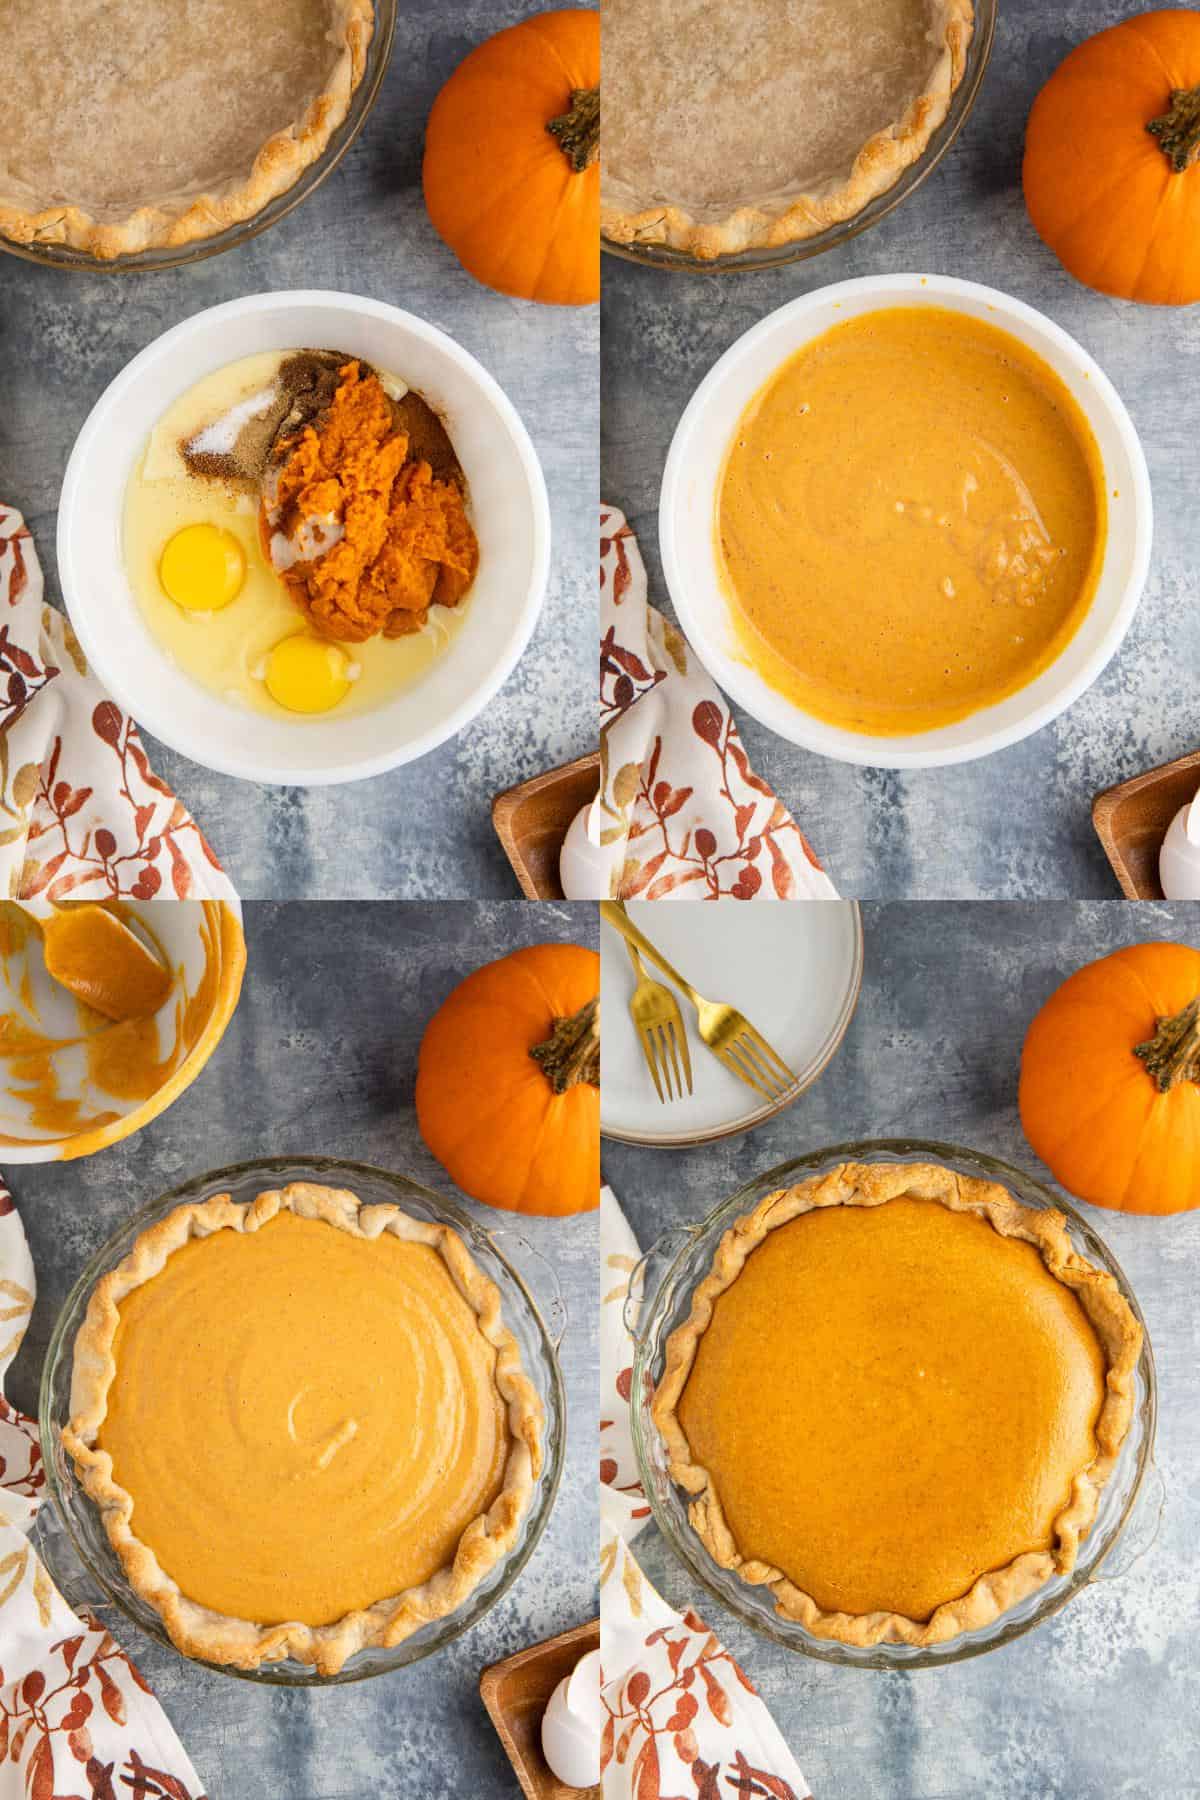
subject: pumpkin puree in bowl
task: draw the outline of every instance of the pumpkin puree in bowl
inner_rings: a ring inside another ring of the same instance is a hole
[[[847,730],[879,735],[909,735],[951,724],[1020,690],[1054,661],[1074,635],[1094,596],[1106,550],[1107,512],[1102,458],[1087,420],[1055,371],[1011,334],[964,314],[938,307],[892,307],[874,311],[832,328],[787,359],[744,410],[718,488],[715,552],[741,650],[762,677],[799,708]]]

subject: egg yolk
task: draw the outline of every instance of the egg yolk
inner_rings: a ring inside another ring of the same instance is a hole
[[[278,704],[293,712],[316,713],[330,710],[344,698],[351,684],[349,658],[340,647],[301,631],[282,640],[269,652],[264,677],[268,691]]]
[[[171,600],[186,611],[209,612],[219,610],[231,603],[241,589],[245,576],[245,558],[241,545],[233,534],[212,524],[201,523],[185,527],[173,535],[163,549],[159,566],[159,576],[164,590]]]

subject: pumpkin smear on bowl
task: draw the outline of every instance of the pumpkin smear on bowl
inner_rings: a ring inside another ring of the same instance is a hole
[[[395,638],[421,629],[433,603],[455,607],[468,590],[478,564],[478,545],[466,513],[461,481],[437,478],[428,460],[410,457],[410,439],[378,377],[351,361],[344,366],[327,411],[294,434],[279,439],[265,482],[260,521],[265,554],[313,629],[328,639],[358,643],[380,634]]]

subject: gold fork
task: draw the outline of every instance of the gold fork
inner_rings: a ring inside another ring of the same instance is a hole
[[[692,1090],[692,1074],[686,1032],[678,1001],[668,988],[648,975],[636,947],[627,940],[626,945],[637,980],[629,1005],[644,1057],[661,1102],[682,1097],[684,1080],[689,1094]]]
[[[796,1076],[745,1016],[728,1004],[706,1000],[689,984],[630,919],[618,902],[600,901],[600,912],[628,943],[661,968],[692,1003],[697,1013],[700,1039],[727,1069],[769,1101],[779,1100],[797,1080]]]

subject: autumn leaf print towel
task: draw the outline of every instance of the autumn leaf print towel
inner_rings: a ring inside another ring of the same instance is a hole
[[[640,1260],[637,1242],[612,1190],[602,1189],[600,1209],[602,1285],[601,1348],[601,1557],[600,1570],[602,1694],[606,1716],[601,1751],[603,1800],[724,1800],[724,1796],[757,1796],[764,1800],[812,1800],[806,1783],[775,1722],[744,1670],[691,1608],[678,1615],[645,1577],[628,1543],[648,1522],[651,1513],[638,1480],[629,1419],[633,1348],[626,1303]]]
[[[170,788],[152,771],[136,728],[93,678],[67,619],[44,601],[42,573],[33,542],[20,514],[0,503],[0,898],[17,899],[43,912],[65,899],[236,899],[235,891],[195,821]]]
[[[24,1230],[8,1189],[0,1178],[0,1800],[53,1800],[59,1796],[87,1796],[89,1800],[204,1800],[199,1779],[153,1693],[129,1658],[96,1620],[76,1616],[56,1589],[27,1535],[45,1498],[45,1477],[36,1421],[22,1414],[3,1397],[3,1379],[24,1337],[36,1294],[34,1270]]]
[[[589,838],[603,851],[607,897],[629,899],[827,899],[837,894],[799,826],[766,782],[752,770],[728,706],[676,628],[648,602],[647,578],[635,537],[620,511],[601,505],[600,621],[601,791],[588,816]]]

